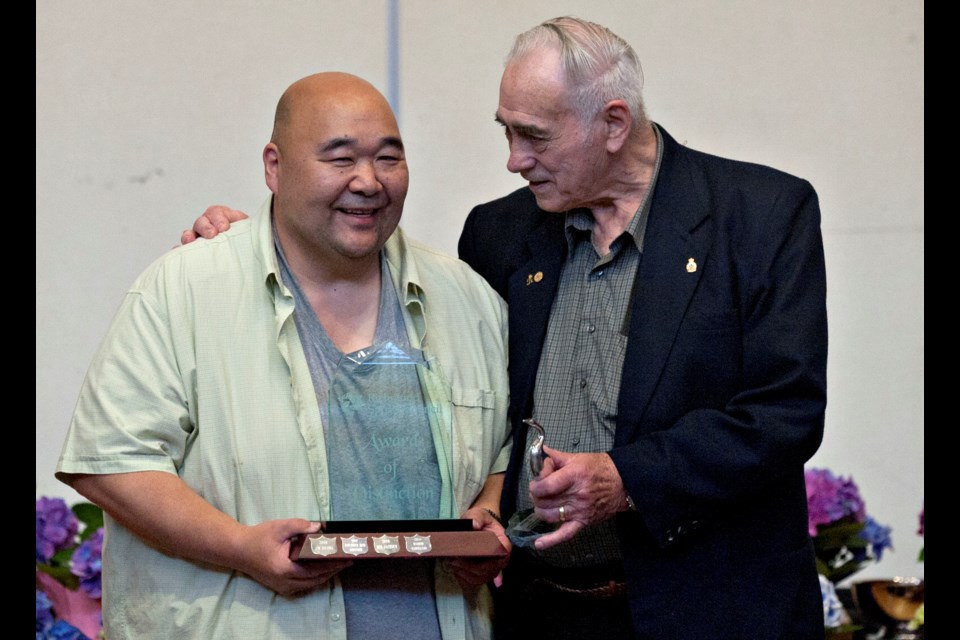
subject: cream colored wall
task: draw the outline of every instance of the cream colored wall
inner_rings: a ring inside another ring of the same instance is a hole
[[[403,225],[411,233],[453,254],[461,224],[471,206],[507,193],[523,183],[505,170],[505,142],[493,118],[503,57],[516,33],[554,15],[573,14],[608,25],[634,45],[644,64],[648,112],[680,141],[704,151],[773,165],[811,180],[820,194],[827,259],[831,343],[826,437],[812,463],[855,478],[874,518],[893,527],[895,551],[858,576],[924,575],[914,558],[923,541],[915,533],[924,492],[923,171],[923,4],[896,0],[696,1],[473,1],[403,0],[399,7],[399,113],[413,178]],[[86,368],[127,286],[149,262],[177,243],[181,231],[209,204],[222,203],[251,211],[265,198],[260,152],[269,135],[275,99],[290,82],[317,70],[340,69],[359,74],[389,92],[388,1],[312,2],[105,0],[93,3],[47,0],[37,4],[36,280],[37,284],[36,494],[76,497],[52,477],[59,449]]]

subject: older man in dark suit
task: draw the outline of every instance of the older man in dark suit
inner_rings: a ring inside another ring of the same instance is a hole
[[[559,527],[527,547],[515,547],[496,606],[503,637],[693,639],[823,638],[822,610],[812,545],[807,532],[803,467],[821,443],[826,399],[827,333],[824,262],[817,195],[808,182],[767,167],[729,160],[684,148],[643,112],[637,56],[628,44],[604,27],[572,18],[558,18],[518,36],[502,77],[497,115],[510,145],[508,170],[522,174],[530,186],[472,210],[459,241],[459,254],[503,295],[509,304],[511,411],[515,444],[503,492],[502,517],[528,512]],[[544,426],[550,459],[537,479],[523,461],[529,434],[523,419],[532,417]]]

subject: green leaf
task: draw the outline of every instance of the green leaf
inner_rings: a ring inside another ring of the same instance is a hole
[[[835,568],[831,569],[831,575],[825,576],[834,583],[837,583],[854,574],[862,568],[861,564],[853,562],[850,562]]]
[[[69,563],[76,545],[71,546],[57,551],[51,558],[49,562],[49,566],[54,567],[69,567]]]
[[[73,505],[72,509],[78,520],[84,523],[85,528],[81,535],[81,540],[85,540],[104,524],[104,519],[102,509],[94,504],[87,502],[81,502]]]
[[[843,546],[849,546],[857,541],[862,541],[863,545],[867,543],[858,535],[864,529],[864,523],[854,522],[844,522],[846,523],[832,524],[828,526],[820,525],[814,540],[815,547],[827,549],[838,549]]]
[[[74,590],[79,589],[79,578],[71,573],[68,566],[63,566],[55,567],[38,563],[36,566],[37,570],[41,571],[51,576],[69,589]]]
[[[822,575],[830,579],[831,570],[827,564],[821,558],[817,557],[816,560],[816,564],[817,572]]]
[[[854,624],[842,624],[841,626],[826,629],[826,636],[828,640],[846,640],[855,638],[857,632],[864,628],[860,625]]]

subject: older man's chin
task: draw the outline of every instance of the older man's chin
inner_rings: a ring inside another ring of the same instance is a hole
[[[543,182],[528,182],[528,186],[534,195],[539,208],[548,212],[561,212],[566,211],[566,207],[554,197],[556,194],[552,184],[549,182],[545,181]]]

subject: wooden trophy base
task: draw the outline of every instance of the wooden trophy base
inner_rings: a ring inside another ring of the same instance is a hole
[[[508,554],[495,534],[489,531],[474,531],[470,519],[446,520],[385,520],[363,521],[332,521],[323,523],[320,533],[301,535],[294,539],[290,555],[291,559],[302,561],[337,560],[348,559],[352,560],[394,558],[504,557]]]

